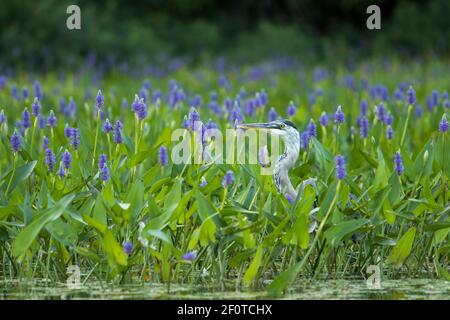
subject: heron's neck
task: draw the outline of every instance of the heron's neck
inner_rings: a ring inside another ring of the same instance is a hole
[[[289,170],[295,163],[298,158],[299,154],[300,148],[299,140],[295,139],[292,140],[288,139],[284,139],[285,146],[285,150],[278,160],[275,165],[274,172],[274,176],[275,182],[279,192],[284,194],[289,195],[293,198],[295,198],[297,194],[290,180],[289,175]]]

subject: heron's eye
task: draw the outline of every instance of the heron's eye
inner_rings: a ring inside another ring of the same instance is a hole
[[[282,130],[285,126],[285,124],[283,123],[282,124],[281,122],[280,127]]]

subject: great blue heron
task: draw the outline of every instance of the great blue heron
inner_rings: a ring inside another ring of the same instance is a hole
[[[279,192],[283,194],[288,198],[295,200],[299,192],[301,197],[307,184],[316,188],[316,179],[308,179],[299,184],[295,190],[289,178],[289,169],[293,167],[299,155],[300,149],[300,134],[294,124],[289,120],[276,120],[268,123],[251,123],[241,124],[236,127],[243,129],[250,129],[263,130],[275,135],[280,136],[284,142],[285,148],[284,152],[275,163],[274,170],[274,182]]]

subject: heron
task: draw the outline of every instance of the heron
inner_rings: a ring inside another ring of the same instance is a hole
[[[298,196],[300,200],[307,185],[311,185],[316,190],[316,178],[310,178],[303,181],[294,189],[289,176],[289,171],[295,164],[299,156],[300,148],[300,133],[292,121],[284,119],[282,120],[277,120],[265,123],[246,123],[240,124],[236,127],[245,130],[249,129],[262,130],[281,137],[284,143],[285,147],[284,153],[277,160],[274,167],[274,182],[279,193],[284,194],[289,199],[295,200]],[[315,228],[315,222],[310,228]]]

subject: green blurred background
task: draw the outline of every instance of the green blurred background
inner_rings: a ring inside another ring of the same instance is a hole
[[[237,59],[259,60],[275,55],[297,56],[307,61],[314,60],[351,59],[376,55],[380,56],[394,54],[411,57],[446,55],[450,54],[450,0],[423,1],[401,0],[368,1],[348,0],[337,1],[331,0],[259,0],[219,1],[197,0],[107,0],[96,1],[76,0],[42,0],[36,1],[14,0],[2,0],[0,14],[0,48],[2,64],[50,67],[73,63],[95,53],[96,59],[112,61],[150,61],[164,57],[187,57],[191,62],[221,56]],[[380,5],[382,17],[382,29],[371,31],[366,28],[366,8],[372,4]],[[71,31],[66,28],[66,7],[71,4],[77,4],[81,9],[81,31]]]

